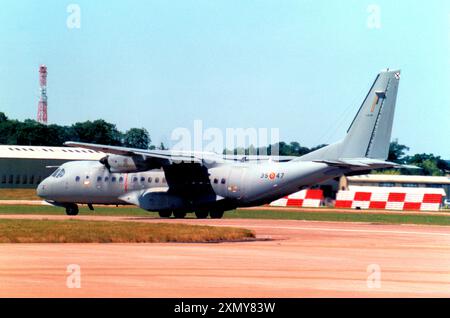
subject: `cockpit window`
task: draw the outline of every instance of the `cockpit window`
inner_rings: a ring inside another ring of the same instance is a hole
[[[58,178],[63,177],[65,173],[65,169],[61,169],[57,175],[55,176]]]
[[[53,172],[51,176],[56,178],[60,178],[60,177],[64,176],[65,172],[65,169],[61,168],[58,168],[57,170]]]

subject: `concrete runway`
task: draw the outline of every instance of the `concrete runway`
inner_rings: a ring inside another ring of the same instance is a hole
[[[153,222],[182,222],[193,224],[242,227],[254,230],[258,237],[266,240],[251,242],[194,244],[1,244],[0,249],[0,297],[226,297],[450,297],[450,227],[413,225],[386,225],[358,223],[275,220],[228,219],[216,220],[166,220],[146,218],[79,216],[75,219],[113,220]],[[67,288],[68,264],[78,264],[81,269],[81,288]],[[0,218],[68,219],[68,216],[2,215]],[[371,274],[370,269],[380,268],[380,274]],[[380,286],[376,285],[379,277]]]

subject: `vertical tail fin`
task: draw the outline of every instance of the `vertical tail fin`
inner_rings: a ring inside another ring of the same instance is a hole
[[[325,147],[301,157],[301,160],[309,160],[326,159],[330,160],[348,158],[369,158],[385,160],[388,156],[389,147],[393,122],[397,93],[400,76],[400,70],[391,71],[387,70],[379,73],[374,82],[351,124],[343,141]]]

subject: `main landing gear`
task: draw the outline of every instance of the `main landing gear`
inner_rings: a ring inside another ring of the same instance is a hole
[[[223,217],[224,213],[225,212],[220,210],[216,210],[214,211],[210,211],[210,213],[209,213],[211,218],[214,219],[221,219]]]
[[[66,214],[70,216],[73,216],[78,215],[79,211],[78,206],[75,204],[69,204],[65,206],[66,210]]]
[[[171,211],[161,211],[163,212],[159,212],[159,216],[162,218],[171,218],[169,217],[173,214],[172,213]]]
[[[206,219],[208,216],[208,211],[196,211],[195,214],[198,219]]]

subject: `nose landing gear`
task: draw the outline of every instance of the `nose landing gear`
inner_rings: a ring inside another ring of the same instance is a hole
[[[66,214],[70,216],[73,216],[78,215],[79,211],[78,206],[75,204],[69,204],[67,205],[66,206]]]

